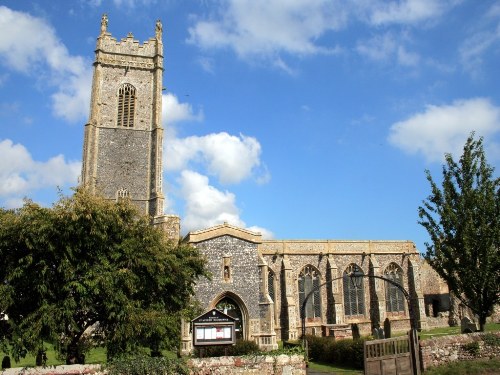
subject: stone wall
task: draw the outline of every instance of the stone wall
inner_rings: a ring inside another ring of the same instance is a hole
[[[193,375],[209,375],[249,374],[268,375],[306,375],[306,363],[303,355],[280,355],[278,356],[256,356],[234,357],[212,357],[199,359],[195,358],[188,360],[188,365],[191,369],[190,373]],[[85,374],[102,375],[106,374],[106,371],[101,371],[100,365],[64,365],[60,366],[51,366],[44,368],[40,367],[32,368],[14,368],[2,370],[0,374],[5,375],[81,375]]]
[[[424,340],[420,342],[421,357],[423,364],[424,370],[430,367],[442,365],[450,362],[476,359],[481,358],[491,358],[500,356],[500,346],[496,345],[489,345],[484,340],[485,335],[495,335],[500,341],[500,332],[486,334],[484,333],[477,333],[448,336]],[[479,350],[475,355],[471,350],[467,350],[467,344],[477,342],[479,346]]]
[[[63,365],[59,366],[48,366],[44,368],[43,367],[23,368],[13,368],[1,370],[0,374],[5,375],[73,375],[78,375],[89,374],[98,375],[105,374],[105,372],[101,372],[101,368],[100,365]]]
[[[256,356],[234,357],[216,357],[197,359],[190,359],[188,363],[191,370],[191,374],[196,375],[202,375],[215,374],[219,375],[238,374],[279,375],[306,375],[306,364],[303,355],[280,355],[278,356]]]

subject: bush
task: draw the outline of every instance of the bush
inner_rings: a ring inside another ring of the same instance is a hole
[[[306,336],[308,344],[308,354],[309,358],[317,361],[329,363],[337,365],[344,365],[356,368],[363,369],[364,363],[364,341],[367,339],[348,339],[336,340],[331,337],[326,337]]]
[[[202,356],[206,357],[235,356],[247,355],[252,354],[258,353],[260,350],[258,346],[254,341],[248,340],[238,340],[235,345],[213,346],[201,346],[195,348],[194,355],[198,357]]]
[[[106,367],[109,375],[142,375],[151,374],[174,375],[185,375],[189,374],[189,369],[183,360],[179,359],[171,359],[163,357],[158,357],[139,356],[135,357],[131,357],[113,360]]]
[[[495,347],[496,346],[500,346],[500,337],[494,334],[490,333],[486,333],[483,338],[483,340],[486,345]]]
[[[475,341],[463,345],[462,347],[465,351],[474,356],[476,356],[478,355],[480,351],[480,347],[478,342],[476,341]]]

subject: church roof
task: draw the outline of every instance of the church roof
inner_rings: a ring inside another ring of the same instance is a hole
[[[252,231],[228,224],[229,223],[225,222],[219,225],[197,231],[189,232],[186,237],[187,242],[196,243],[223,236],[227,235],[257,244],[262,242],[262,236],[260,232],[256,232]]]

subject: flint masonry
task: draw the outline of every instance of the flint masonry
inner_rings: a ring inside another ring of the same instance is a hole
[[[262,349],[277,349],[277,341],[298,339],[301,333],[300,307],[307,295],[311,293],[305,311],[307,333],[340,337],[351,336],[353,326],[363,334],[369,334],[373,328],[388,322],[393,331],[408,329],[410,319],[408,306],[401,293],[389,284],[377,279],[363,278],[360,285],[354,285],[348,277],[353,271],[367,275],[384,276],[400,283],[410,294],[411,304],[419,326],[425,328],[427,324],[421,276],[421,259],[412,241],[283,240],[266,240],[258,233],[224,223],[217,226],[188,233],[184,239],[198,248],[205,257],[212,279],[198,280],[196,297],[206,311],[216,307],[237,319],[237,337],[256,341]],[[178,217],[164,214],[164,197],[162,191],[162,163],[163,129],[161,120],[163,65],[162,23],[157,21],[153,37],[141,44],[131,33],[119,41],[108,32],[108,18],[104,14],[96,44],[90,114],[85,129],[81,183],[112,200],[129,199],[151,218],[151,223],[164,229],[172,239],[178,239],[180,235],[180,221]],[[189,324],[183,323],[181,351],[186,354],[193,350]],[[425,273],[426,278],[438,277]],[[326,286],[314,291],[322,283]]]

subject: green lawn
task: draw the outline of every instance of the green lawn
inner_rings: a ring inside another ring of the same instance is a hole
[[[85,362],[89,364],[100,363],[106,363],[106,352],[104,348],[94,348],[87,354]],[[45,343],[46,352],[47,358],[47,365],[50,366],[65,364],[65,361],[57,358],[52,344]],[[28,354],[24,358],[20,358],[20,362],[15,362],[11,356],[11,367],[34,367],[36,364],[35,356]],[[2,359],[5,355],[5,353],[1,352],[0,353]]]
[[[327,374],[331,374],[354,375],[362,375],[364,371],[360,370],[356,370],[351,368],[342,367],[320,362],[309,362],[308,367],[313,370],[323,373]]]
[[[430,338],[448,335],[453,335],[460,334],[460,325],[455,327],[444,327],[436,328],[429,330],[419,332],[420,339],[423,340]],[[500,323],[487,323],[485,326],[485,332],[491,332],[500,331]]]
[[[458,362],[428,369],[425,373],[427,375],[472,375],[495,374],[499,374],[500,362],[500,358],[496,358],[492,359],[471,361],[462,361]]]

